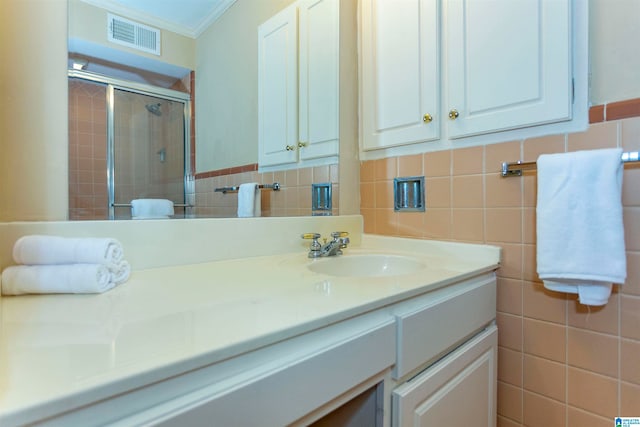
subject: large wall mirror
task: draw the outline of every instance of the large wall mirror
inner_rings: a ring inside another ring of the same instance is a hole
[[[258,168],[258,26],[292,4],[294,0],[210,0],[208,8],[201,9],[208,2],[173,2],[181,9],[172,11],[155,4],[145,11],[141,2],[133,0],[69,0],[69,220],[130,219],[132,199],[153,198],[168,199],[174,202],[174,218],[233,217],[237,214],[238,192],[219,190],[256,181],[266,187],[261,193],[261,216],[295,216],[312,214],[312,186],[316,183],[331,183],[334,209],[328,214],[358,213],[356,5],[356,0],[340,3],[340,161],[301,167],[297,165],[263,170]],[[146,36],[130,46],[108,37],[127,39],[130,27]],[[268,190],[273,182],[280,185],[280,191]],[[113,28],[126,32],[119,36]]]

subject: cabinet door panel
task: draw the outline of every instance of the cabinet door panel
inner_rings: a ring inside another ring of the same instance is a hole
[[[271,165],[289,163],[297,161],[297,142],[298,131],[297,126],[298,102],[297,55],[297,9],[293,6],[282,11],[259,27],[258,31],[259,49],[258,71],[259,81],[258,109],[259,119],[259,165]],[[287,145],[293,149],[287,150]]]
[[[392,425],[396,427],[415,426],[439,426],[443,425],[460,426],[479,426],[492,427],[496,425],[497,341],[497,328],[493,326],[488,329],[410,381],[397,388],[392,394]]]
[[[338,61],[339,55],[338,0],[306,0],[300,3],[300,35],[299,39],[300,49],[299,86],[300,90],[299,105],[299,140],[307,145],[299,151],[302,160],[337,155],[339,150],[338,145],[339,132],[338,123],[339,112],[338,85],[339,74]]]
[[[459,111],[459,118],[449,121],[449,136],[453,138],[568,120],[571,118],[572,91],[571,68],[571,6],[569,0],[493,0],[485,1],[463,0],[452,0],[447,2],[447,86],[448,94],[447,109]]]
[[[437,111],[439,103],[438,64],[438,9],[436,0],[408,0],[400,1],[378,0],[367,0],[362,2],[362,89],[361,108],[363,119],[363,150],[373,149],[435,139],[439,136]],[[430,114],[434,121],[423,121],[425,114]]]

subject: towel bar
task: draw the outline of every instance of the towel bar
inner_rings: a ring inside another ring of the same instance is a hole
[[[258,188],[263,189],[271,189],[274,191],[279,191],[280,189],[280,185],[277,181],[272,184],[264,184],[258,185]],[[217,188],[216,187],[215,192],[222,192],[224,195],[228,192],[235,192],[239,191],[239,186],[232,186],[230,187],[223,187]]]
[[[111,206],[114,207],[132,207],[132,204],[130,203],[112,203]],[[186,207],[190,208],[194,206],[193,205],[187,204],[176,204],[174,203],[173,207]]]
[[[501,172],[502,177],[518,176],[522,176],[522,172],[525,170],[534,170],[538,167],[535,161],[531,162],[524,162],[518,161],[512,163],[504,162],[502,163]],[[640,153],[636,151],[637,152],[626,152],[622,153],[621,158],[621,163],[640,162]]]

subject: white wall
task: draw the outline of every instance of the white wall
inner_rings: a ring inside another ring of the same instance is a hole
[[[237,0],[226,12],[223,16],[198,37],[196,44],[196,172],[201,172],[257,163],[258,159],[258,117],[257,106],[258,98],[258,50],[257,27],[262,23],[294,1],[292,0]]]
[[[640,20],[640,0],[590,0],[590,40],[591,86],[590,98],[593,106],[610,102],[636,98],[640,97]]]
[[[0,221],[66,219],[68,207],[68,169],[67,66],[67,2],[60,0],[2,0],[0,18],[0,132]]]

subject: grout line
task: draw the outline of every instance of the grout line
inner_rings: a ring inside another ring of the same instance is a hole
[[[524,234],[522,234],[519,246],[520,254],[520,271],[519,278],[521,289],[521,295],[520,300],[521,305],[520,314],[521,320],[520,324],[521,328],[521,350],[520,359],[522,368],[521,373],[521,414],[522,420],[524,423],[524,408],[525,372],[525,332],[524,328],[525,318],[525,305],[524,301],[525,289],[524,272],[525,268],[524,245],[522,241],[524,237]],[[521,233],[525,233],[524,232],[524,178],[520,182],[520,199],[521,221]],[[520,154],[519,158],[523,158],[524,152],[524,143],[521,139],[519,145]]]
[[[453,196],[453,182],[454,178],[453,173],[453,150],[449,148],[448,152],[449,164],[449,226],[448,239],[452,241],[454,240],[454,219]]]
[[[565,302],[564,300],[565,310],[565,320],[564,324],[565,332],[565,354],[564,369],[565,379],[564,377],[565,385],[565,426],[569,425],[568,413],[569,403],[569,340],[569,298],[565,297]]]
[[[482,213],[483,219],[482,217],[483,226],[482,241],[485,245],[487,241],[487,198],[486,177],[487,175],[485,171],[486,169],[486,146],[482,146],[482,166],[481,164],[482,175],[481,179],[482,179]]]
[[[617,415],[622,414],[621,398],[622,388],[621,380],[622,376],[622,332],[621,334],[622,323],[621,296],[619,290],[615,295],[618,300],[617,321],[617,335],[618,357],[617,387]]]

